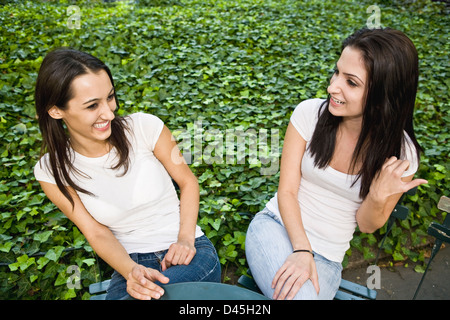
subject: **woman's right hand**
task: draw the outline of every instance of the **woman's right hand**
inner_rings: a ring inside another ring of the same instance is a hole
[[[158,299],[164,294],[164,290],[159,286],[154,283],[154,281],[158,281],[162,283],[168,283],[169,279],[157,270],[150,268],[148,268],[142,265],[136,264],[132,269],[128,276],[127,285],[127,292],[133,297],[137,299],[144,300]]]
[[[306,252],[297,252],[289,255],[284,263],[276,274],[272,282],[272,286],[275,290],[272,299],[282,300],[286,299],[290,300],[293,299],[305,282],[310,278],[318,294],[320,289],[319,287],[318,276],[314,259],[310,253]]]

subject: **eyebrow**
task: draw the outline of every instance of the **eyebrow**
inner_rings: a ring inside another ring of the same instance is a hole
[[[83,104],[83,105],[96,101],[101,99],[99,98],[94,98],[92,99],[91,99],[87,101],[84,103]],[[114,88],[113,86],[108,95],[108,96],[111,95],[114,90]]]
[[[345,75],[350,77],[354,77],[357,78],[364,86],[364,81],[363,81],[356,75],[348,73],[342,73]],[[337,67],[337,63],[336,61],[335,68],[335,69],[339,70],[338,65]]]
[[[357,76],[353,74],[345,73],[343,74],[350,77],[354,77],[357,78],[364,86],[364,82]]]

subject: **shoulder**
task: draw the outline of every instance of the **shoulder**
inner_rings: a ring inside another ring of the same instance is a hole
[[[163,121],[158,117],[152,114],[141,112],[137,112],[139,113],[130,114],[127,118],[132,121],[132,125],[153,124],[156,125],[163,123]]]
[[[139,141],[143,141],[153,150],[154,147],[161,133],[164,126],[164,122],[158,117],[152,114],[140,112],[139,113],[135,113],[128,116],[131,131],[134,133],[135,138]]]
[[[34,175],[36,179],[36,180],[41,181],[48,182],[53,184],[57,184],[56,183],[52,174],[50,168],[49,154],[47,153],[46,153],[38,160],[34,167]]]
[[[316,98],[312,98],[314,99],[310,99],[304,100],[297,105],[295,109],[296,110],[303,110],[311,112],[312,111],[318,111],[318,110],[322,104],[323,103],[327,100],[326,99]]]
[[[401,158],[409,161],[409,167],[405,172],[403,175],[404,177],[409,176],[417,172],[419,165],[419,161],[417,149],[414,144],[412,140],[409,136],[405,130],[404,134],[404,138],[402,150],[401,154]]]
[[[314,98],[316,99],[311,99],[305,100],[298,104],[294,110],[292,116],[292,118],[296,119],[304,117],[311,119],[312,118],[317,118],[319,109],[326,100],[324,99],[320,99]]]
[[[314,131],[317,122],[319,111],[322,105],[326,100],[322,99],[315,98],[302,101],[301,103],[297,105],[293,112],[290,120],[293,125],[306,141],[310,140]]]

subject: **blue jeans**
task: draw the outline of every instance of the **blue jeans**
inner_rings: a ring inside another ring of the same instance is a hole
[[[245,247],[247,261],[254,279],[258,286],[265,296],[272,298],[274,291],[271,287],[272,280],[279,269],[293,250],[289,237],[285,228],[274,214],[266,208],[257,214],[251,222],[247,231]],[[314,258],[318,275],[320,290],[318,295],[310,279],[305,282],[297,294],[294,298],[298,300],[304,299],[309,300],[317,299],[326,300],[332,300],[340,286],[342,267],[342,263],[331,261],[314,252],[315,256]]]
[[[164,275],[169,278],[169,283],[189,282],[193,281],[216,282],[221,282],[221,268],[217,253],[214,247],[208,238],[204,235],[195,239],[195,243],[196,253],[189,265],[174,265],[162,272],[160,263],[163,259],[168,250],[166,250],[150,253],[131,253],[130,256],[135,262],[146,267],[156,269]],[[107,290],[106,300],[115,300],[128,299],[129,296],[126,290],[127,284],[126,279],[116,271],[114,271],[110,284]],[[155,283],[162,286],[157,280]]]

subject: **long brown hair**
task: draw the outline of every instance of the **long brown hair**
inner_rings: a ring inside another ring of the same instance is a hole
[[[357,161],[362,159],[362,166],[354,183],[361,179],[360,197],[364,199],[368,194],[372,180],[379,171],[386,159],[392,156],[399,158],[405,147],[404,130],[409,135],[417,152],[417,158],[420,159],[421,148],[416,140],[413,127],[413,115],[419,75],[417,51],[413,43],[405,34],[400,31],[388,28],[382,29],[360,29],[346,39],[342,45],[341,52],[348,46],[361,52],[368,76],[368,82],[364,108],[361,132],[352,157],[352,165],[354,170]],[[336,133],[342,118],[334,116],[327,110],[330,100],[330,95],[319,110],[319,118],[309,148],[317,167],[324,168],[329,164],[333,155],[336,141]]]
[[[65,129],[63,119],[53,119],[48,112],[54,105],[63,110],[67,109],[67,102],[73,98],[72,83],[76,77],[92,72],[96,73],[102,70],[106,71],[114,88],[114,81],[109,68],[99,59],[89,54],[68,48],[59,48],[47,54],[42,63],[38,74],[35,92],[35,105],[43,140],[41,148],[41,157],[46,151],[49,155],[49,164],[45,163],[49,168],[59,189],[73,206],[74,202],[66,187],[70,185],[75,191],[93,195],[90,192],[75,184],[71,178],[70,173],[82,174],[72,163],[72,155],[68,133]],[[125,132],[128,128],[125,119],[117,116],[111,122],[111,134],[107,141],[118,151],[118,162],[112,169],[124,168],[123,175],[127,172],[129,165],[129,150],[130,146]],[[119,108],[118,97],[114,97],[117,104],[116,113]]]

